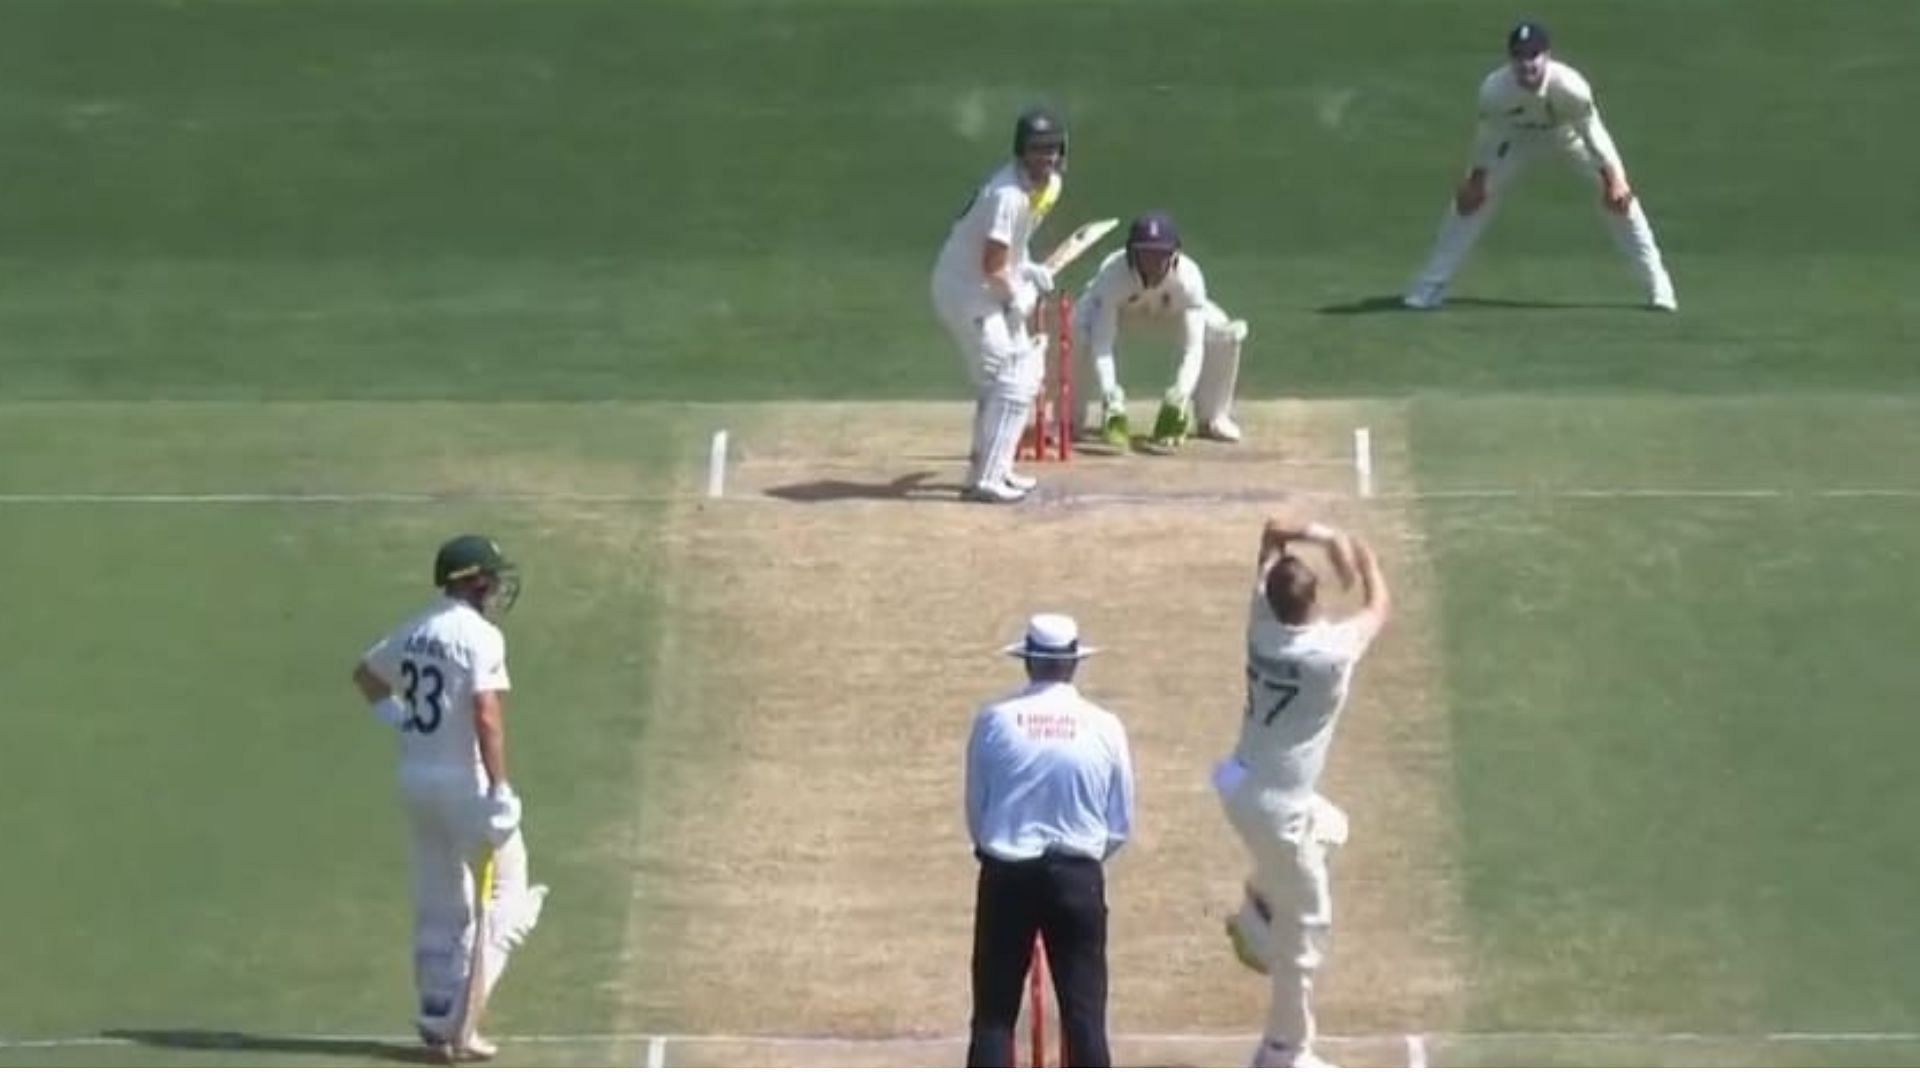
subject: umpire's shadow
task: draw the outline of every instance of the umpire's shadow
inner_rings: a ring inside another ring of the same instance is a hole
[[[945,495],[957,497],[962,489],[958,483],[928,483],[936,473],[930,469],[902,474],[889,481],[878,482],[834,479],[803,482],[764,489],[766,495],[783,500],[807,503],[858,500],[902,500],[923,499]]]
[[[1632,309],[1646,306],[1635,303],[1512,299],[1491,297],[1448,297],[1445,307],[1459,309],[1575,310]],[[1431,316],[1436,312],[1407,308],[1400,295],[1381,295],[1321,306],[1315,309],[1317,314],[1343,316],[1383,314],[1399,314],[1409,316]]]
[[[200,1029],[110,1029],[99,1032],[102,1037],[127,1041],[142,1046],[160,1049],[193,1051],[280,1054],[369,1059],[415,1064],[436,1063],[439,1059],[417,1042],[386,1042],[362,1038],[339,1038],[287,1035],[262,1035],[243,1032]]]

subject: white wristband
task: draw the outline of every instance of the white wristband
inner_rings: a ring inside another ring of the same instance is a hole
[[[396,697],[388,696],[370,705],[370,710],[379,722],[397,731],[404,730],[409,718],[405,706]]]
[[[1336,542],[1339,537],[1338,531],[1331,527],[1315,521],[1304,528],[1301,535],[1307,540],[1324,543]]]

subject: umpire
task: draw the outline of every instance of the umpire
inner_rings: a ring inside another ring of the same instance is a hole
[[[1080,695],[1071,683],[1079,661],[1096,651],[1082,646],[1075,621],[1064,614],[1038,614],[1029,621],[1024,640],[1004,648],[1006,653],[1023,658],[1029,682],[1023,689],[983,707],[974,720],[966,757],[966,808],[969,830],[979,864],[972,963],[972,1015],[968,1067],[1012,1067],[1014,1032],[1036,933],[1042,938],[1055,985],[1068,1067],[1107,1067],[1107,911],[1102,863],[1129,839],[1135,787],[1127,739],[1119,718]]]

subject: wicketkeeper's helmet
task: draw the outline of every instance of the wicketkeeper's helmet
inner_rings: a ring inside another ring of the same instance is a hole
[[[1170,215],[1160,210],[1141,215],[1132,221],[1129,228],[1126,247],[1130,254],[1140,250],[1154,250],[1177,251],[1180,247],[1180,238],[1176,227]]]

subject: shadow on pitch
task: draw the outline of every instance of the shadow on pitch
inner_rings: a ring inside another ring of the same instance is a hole
[[[1533,300],[1501,298],[1449,297],[1444,307],[1456,309],[1523,310],[1581,310],[1636,309],[1646,305],[1633,303]],[[1316,308],[1318,314],[1345,316],[1376,314],[1398,314],[1410,317],[1435,314],[1430,311],[1417,311],[1405,307],[1399,295],[1380,295]]]
[[[859,500],[899,500],[922,499],[945,495],[957,498],[962,488],[958,483],[928,483],[935,474],[931,469],[903,474],[889,481],[873,482],[850,480],[819,480],[767,488],[764,494],[784,500],[806,503]]]
[[[281,1054],[370,1059],[417,1064],[436,1063],[439,1059],[418,1043],[386,1042],[364,1039],[284,1035],[262,1035],[243,1032],[194,1029],[112,1029],[101,1032],[102,1037],[125,1040],[146,1047],[173,1050]]]

